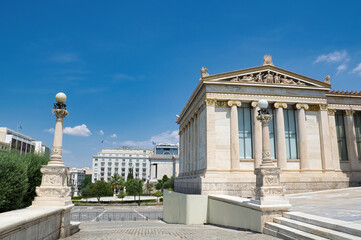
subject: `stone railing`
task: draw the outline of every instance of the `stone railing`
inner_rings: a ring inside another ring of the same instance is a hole
[[[0,214],[0,239],[25,239],[29,240],[48,239],[59,239],[60,237],[67,236],[79,230],[79,224],[70,225],[70,211],[71,207],[47,207],[31,206],[23,209],[6,212]]]

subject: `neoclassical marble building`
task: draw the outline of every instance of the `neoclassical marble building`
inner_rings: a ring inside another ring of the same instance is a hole
[[[180,157],[179,176],[175,183],[175,190],[182,193],[225,194],[247,197],[252,196],[252,188],[255,183],[254,169],[260,166],[262,158],[262,142],[261,123],[255,119],[259,109],[257,105],[260,99],[268,99],[270,112],[274,118],[270,123],[270,134],[272,158],[281,170],[281,181],[288,193],[293,193],[361,185],[361,92],[331,91],[330,76],[326,77],[323,82],[273,66],[271,56],[266,55],[262,66],[213,75],[209,75],[206,68],[201,69],[201,80],[181,113],[176,119],[179,125]]]

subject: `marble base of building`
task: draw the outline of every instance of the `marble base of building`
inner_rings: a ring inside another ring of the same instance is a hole
[[[256,178],[253,172],[245,172],[240,174],[227,174],[209,175],[205,177],[180,177],[175,180],[175,191],[180,193],[193,194],[218,194],[245,197],[253,197],[252,189],[255,185]],[[354,172],[352,177],[340,172],[335,172],[331,173],[301,173],[297,174],[291,173],[282,173],[280,177],[282,186],[284,186],[287,194],[289,194],[334,189],[343,188],[360,185],[360,179]]]

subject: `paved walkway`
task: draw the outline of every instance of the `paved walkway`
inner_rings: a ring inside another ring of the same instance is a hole
[[[210,225],[189,225],[169,224],[159,221],[150,221],[146,222],[85,222],[80,225],[81,231],[65,239],[67,240],[103,240],[120,239],[131,240],[135,239],[152,240],[157,239],[161,240],[180,239],[209,240],[241,239],[248,240],[272,240],[277,238],[266,235],[264,235],[248,231],[243,231],[218,227]]]
[[[353,222],[361,225],[361,186],[356,188],[339,189],[315,192],[294,194],[286,195],[289,199],[292,206],[291,211],[303,212],[330,218],[334,218],[340,220]]]

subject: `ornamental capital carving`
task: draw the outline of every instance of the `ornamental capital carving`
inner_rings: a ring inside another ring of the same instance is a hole
[[[268,122],[272,119],[272,115],[270,114],[260,114],[262,115],[258,115],[256,118],[264,124],[268,124]]]
[[[274,103],[274,108],[278,109],[279,108],[285,108],[283,109],[287,108],[287,104],[285,103],[278,102]]]
[[[226,101],[216,101],[215,106],[218,107],[227,107],[228,106]]]
[[[53,114],[58,118],[62,119],[68,115],[68,111],[64,109],[52,109]]]
[[[205,99],[205,102],[207,106],[215,106],[216,100],[217,99]]]
[[[347,116],[351,116],[356,112],[354,110],[348,109],[349,110],[345,110],[345,112]]]
[[[258,102],[257,101],[253,101],[251,104],[252,109],[253,108],[256,108],[258,106]]]
[[[228,102],[228,106],[230,107],[236,105],[234,106],[240,107],[241,105],[241,101],[231,100],[229,101]]]
[[[299,109],[304,108],[306,110],[310,109],[309,108],[309,105],[307,104],[299,103],[297,104],[296,105],[296,109],[301,110]]]
[[[320,111],[326,111],[327,109],[327,104],[321,104],[319,105]]]
[[[336,109],[327,109],[328,111],[329,116],[330,115],[334,115],[336,113]]]

